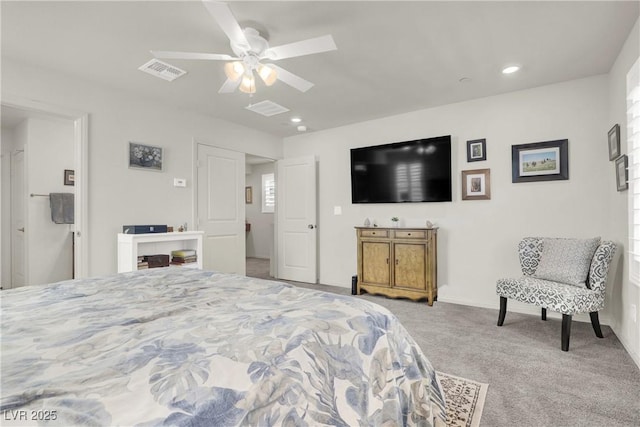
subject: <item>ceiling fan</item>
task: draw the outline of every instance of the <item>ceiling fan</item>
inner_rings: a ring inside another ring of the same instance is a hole
[[[312,87],[312,83],[272,63],[262,64],[262,60],[273,61],[329,51],[337,49],[332,36],[328,35],[274,47],[270,47],[266,39],[261,36],[257,30],[249,27],[242,29],[226,3],[208,0],[202,0],[205,7],[217,22],[230,41],[231,48],[236,57],[226,54],[204,53],[172,51],[150,51],[158,59],[184,59],[228,61],[224,68],[227,79],[218,91],[220,93],[232,93],[237,87],[242,92],[252,94],[256,92],[254,71],[259,75],[266,85],[270,86],[278,80],[304,93]]]

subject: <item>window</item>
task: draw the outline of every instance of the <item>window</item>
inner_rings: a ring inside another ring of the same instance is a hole
[[[273,213],[275,209],[275,183],[274,173],[268,174],[262,174],[262,213]]]
[[[640,287],[640,57],[632,67],[627,76],[627,143],[629,155],[628,171],[629,181],[629,244],[630,260],[629,267],[630,281]]]

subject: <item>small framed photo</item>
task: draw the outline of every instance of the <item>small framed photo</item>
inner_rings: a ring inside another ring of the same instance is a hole
[[[628,189],[628,155],[623,155],[615,160],[616,180],[617,187],[617,191],[623,191]]]
[[[246,188],[245,186],[245,203],[248,204],[252,204],[252,188],[251,186],[247,186]]]
[[[512,145],[512,182],[515,183],[539,181],[562,180],[569,180],[568,161],[568,139],[563,140],[547,141],[543,142],[517,145]]]
[[[473,140],[467,141],[467,162],[482,161],[486,160],[486,139],[479,139],[477,140]]]
[[[74,186],[75,184],[75,177],[74,170],[64,170],[64,185],[69,186]]]
[[[620,156],[620,127],[617,123],[608,131],[608,140],[609,160],[613,160]]]
[[[490,169],[479,169],[475,170],[470,170],[462,171],[462,200],[487,200],[491,199],[490,180]]]
[[[129,168],[133,168],[156,171],[162,171],[163,165],[163,149],[160,147],[142,144],[139,143],[129,142]]]

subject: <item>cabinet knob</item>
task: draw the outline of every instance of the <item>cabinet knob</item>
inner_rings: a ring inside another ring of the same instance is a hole
[[[409,237],[411,234],[412,233],[408,233]]]

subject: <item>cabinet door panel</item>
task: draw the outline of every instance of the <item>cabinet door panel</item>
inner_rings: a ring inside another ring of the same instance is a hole
[[[390,258],[390,243],[386,242],[365,242],[362,242],[362,281],[366,283],[377,284],[390,285],[390,266],[389,262]]]
[[[414,244],[396,243],[394,246],[394,257],[395,261],[394,270],[395,281],[394,282],[396,287],[410,288],[424,290],[426,289],[426,248],[425,244]]]

